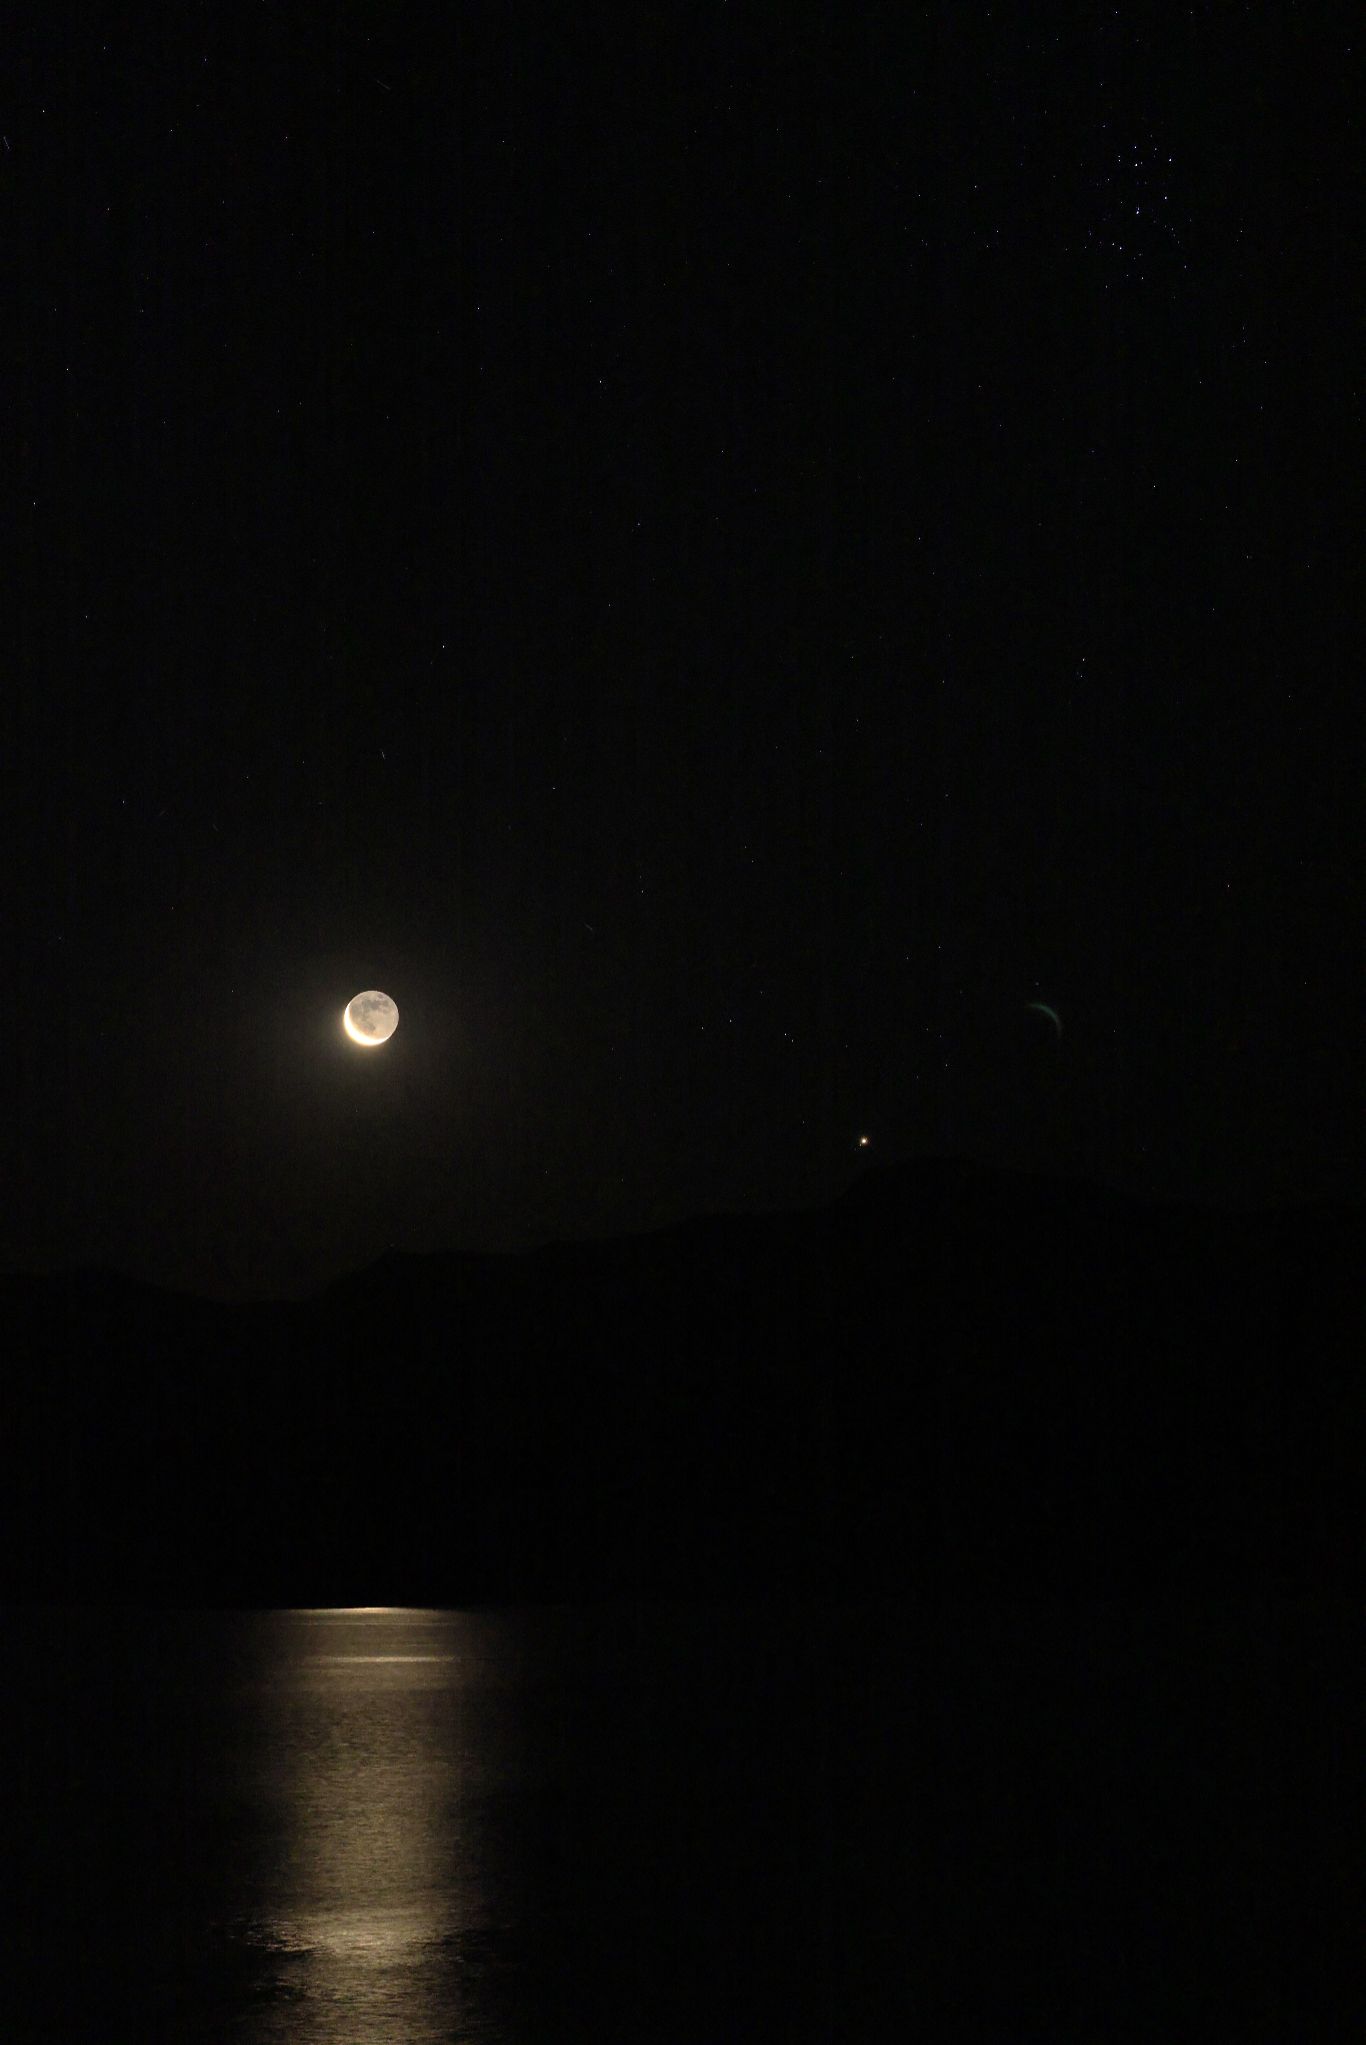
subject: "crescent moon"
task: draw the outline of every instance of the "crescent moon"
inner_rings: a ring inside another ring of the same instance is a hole
[[[376,1048],[389,1040],[397,1028],[399,1016],[397,1006],[388,995],[378,990],[369,990],[352,998],[343,1014],[343,1025],[349,1038],[362,1048]]]
[[[1057,1040],[1061,1040],[1063,1033],[1063,1028],[1061,1020],[1055,1009],[1048,1005],[1034,1000],[1026,1004],[1028,1010],[1040,1013],[1048,1018],[1054,1026],[1057,1034]]]

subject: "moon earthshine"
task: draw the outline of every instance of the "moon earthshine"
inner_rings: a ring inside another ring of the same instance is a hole
[[[396,1030],[399,1018],[398,1005],[386,994],[377,990],[369,990],[353,997],[344,1011],[343,1023],[348,1036],[356,1043],[367,1048],[374,1048],[386,1042]]]

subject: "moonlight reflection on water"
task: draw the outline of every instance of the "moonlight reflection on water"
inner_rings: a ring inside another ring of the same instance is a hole
[[[489,1625],[461,1613],[380,1608],[274,1615],[261,1622],[257,1714],[248,1736],[251,1801],[272,1820],[269,1848],[258,1867],[254,1905],[224,1930],[257,1955],[265,2004],[279,2009],[282,2037],[330,2042],[340,2010],[363,2023],[365,2035],[412,2038],[495,2035],[482,2026],[479,1986],[510,1913],[506,1895],[499,1908],[494,1788],[506,1726],[500,1726]]]

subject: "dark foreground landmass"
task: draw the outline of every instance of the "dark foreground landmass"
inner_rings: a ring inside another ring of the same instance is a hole
[[[1358,1209],[1341,1204],[1244,1215],[1142,1203],[1096,1187],[927,1161],[870,1169],[832,1206],[805,1214],[711,1218],[641,1238],[555,1246],[506,1257],[390,1255],[305,1302],[233,1306],[193,1300],[100,1272],[0,1279],[5,1355],[0,1593],[7,1600],[190,1604],[481,1603],[643,1596],[1092,1596],[1261,1588],[1357,1591],[1365,1556],[1357,1499],[1363,1442]]]

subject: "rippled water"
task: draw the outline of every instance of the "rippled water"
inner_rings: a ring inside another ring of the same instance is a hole
[[[562,2041],[946,2038],[1048,2039],[1322,2035],[1335,1925],[1357,1856],[1361,1795],[1346,1767],[1350,1609],[1246,1604],[958,1612],[609,1611],[520,1614],[371,1610],[235,1615],[12,1613],[5,1617],[3,1848],[15,1898],[6,1916],[0,2037],[26,2040],[403,2045],[439,2040]]]
[[[238,1615],[65,1615],[27,1624],[23,1668],[30,1691],[30,1764],[18,1798],[28,1875],[19,1942],[49,1968],[35,2020],[101,2007],[168,2037],[311,2041],[504,2037],[507,2017],[497,1978],[513,1971],[519,1909],[517,1819],[535,1788],[524,1747],[528,1639],[516,1622],[448,1612],[368,1610]]]

